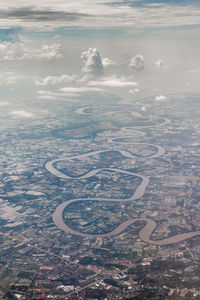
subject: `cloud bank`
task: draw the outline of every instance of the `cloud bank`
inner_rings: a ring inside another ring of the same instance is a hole
[[[49,44],[43,44],[41,48],[36,50],[31,49],[24,46],[24,43],[20,42],[2,42],[4,43],[0,43],[0,60],[10,61],[17,60],[31,59],[44,60],[48,61],[60,59],[64,56],[60,53],[60,49],[61,45],[57,43]]]
[[[64,74],[60,76],[48,76],[42,79],[35,82],[35,85],[40,86],[55,85],[60,84],[77,82],[79,78],[77,75],[70,75]]]
[[[89,81],[88,84],[90,86],[100,86],[109,87],[122,88],[133,87],[137,87],[138,85],[138,83],[130,80],[130,78],[122,77],[117,77],[114,76],[110,77],[105,77],[100,80],[96,81]]]

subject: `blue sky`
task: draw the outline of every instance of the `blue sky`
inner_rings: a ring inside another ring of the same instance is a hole
[[[8,28],[0,28],[0,41],[2,42],[7,41],[11,42],[15,42],[19,40],[19,34],[22,33],[22,28],[18,27],[12,27]]]

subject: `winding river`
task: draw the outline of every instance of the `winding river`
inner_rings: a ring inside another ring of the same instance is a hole
[[[130,219],[126,221],[121,224],[116,228],[108,233],[102,234],[90,234],[77,231],[71,228],[64,222],[63,217],[63,213],[66,207],[73,203],[80,201],[92,200],[95,201],[101,201],[122,202],[133,201],[142,197],[144,194],[149,183],[149,178],[145,176],[135,173],[120,169],[112,168],[107,168],[95,169],[88,172],[86,174],[75,177],[70,176],[61,172],[54,167],[54,164],[60,161],[70,161],[75,158],[79,159],[93,155],[110,151],[111,150],[100,150],[82,154],[77,156],[73,156],[65,157],[57,159],[51,161],[46,164],[46,169],[59,178],[71,180],[78,179],[85,179],[95,175],[99,172],[103,170],[108,170],[130,175],[136,176],[142,179],[141,184],[137,188],[131,197],[123,199],[105,198],[73,199],[69,201],[63,203],[58,206],[53,214],[53,220],[56,226],[67,233],[83,237],[103,237],[101,238],[110,237],[119,234],[125,230],[129,226],[134,223],[139,221],[146,222],[145,226],[141,229],[139,233],[139,237],[144,241],[149,244],[162,245],[173,244],[187,239],[199,235],[200,231],[186,233],[175,235],[171,237],[160,240],[152,240],[151,235],[156,227],[156,222],[151,219],[145,218],[138,218]],[[129,152],[124,150],[112,150],[119,152],[125,157],[130,158],[134,158],[135,156]],[[157,151],[156,155],[152,155],[152,157],[159,157],[165,152],[164,148],[160,146],[155,146],[157,147]]]
[[[84,201],[87,199],[74,199],[67,202],[60,204],[56,209],[53,215],[53,220],[56,226],[67,233],[68,233],[82,237],[87,237],[104,238],[109,237],[120,234],[122,232],[129,226],[134,223],[139,221],[142,222],[146,222],[145,226],[140,230],[139,235],[140,239],[149,244],[159,245],[163,245],[174,244],[199,235],[200,231],[191,232],[179,234],[160,240],[152,240],[151,235],[156,227],[157,225],[155,221],[151,219],[145,218],[138,218],[130,219],[126,221],[121,224],[116,228],[108,233],[102,234],[90,234],[77,231],[70,228],[63,220],[63,211],[68,205],[77,201]],[[95,198],[95,200],[104,201],[119,201],[121,200],[111,199],[107,200],[99,198]],[[88,199],[91,200],[93,199]]]
[[[65,174],[57,169],[55,165],[57,162],[64,161],[70,161],[74,159],[82,159],[89,156],[112,151],[118,152],[123,156],[130,159],[134,159],[139,156],[143,158],[146,156],[141,156],[137,155],[125,150],[100,150],[96,151],[93,151],[79,155],[73,156],[69,156],[60,158],[50,161],[46,163],[46,169],[57,177],[68,180],[83,179],[89,178],[95,175],[99,172],[103,170],[108,170],[117,172],[138,177],[143,180],[130,197],[124,199],[106,198],[85,198],[73,199],[69,201],[61,203],[56,209],[52,216],[55,224],[58,228],[70,234],[85,237],[104,238],[113,236],[121,233],[132,224],[136,222],[144,222],[146,223],[139,233],[140,239],[149,244],[159,245],[163,245],[174,244],[196,236],[200,235],[200,231],[196,231],[179,234],[166,238],[158,240],[151,239],[151,236],[157,225],[155,221],[149,218],[131,218],[122,223],[117,227],[113,230],[107,233],[103,234],[92,234],[80,232],[75,230],[71,228],[64,222],[63,217],[63,213],[66,207],[72,203],[89,200],[92,201],[101,201],[122,202],[133,201],[142,197],[145,192],[150,180],[149,178],[140,174],[120,169],[114,168],[103,168],[95,169],[91,170],[84,174],[76,177]],[[159,157],[165,153],[165,149],[161,146],[152,144],[144,143],[130,143],[133,145],[147,145],[155,147],[157,150],[157,152],[151,155],[147,155],[148,159],[153,158]],[[118,139],[134,137],[134,133],[132,136],[121,136],[108,139],[109,143],[123,144]],[[136,132],[136,136],[143,136],[146,134],[141,131],[134,130],[130,127],[124,127],[123,130],[128,131]],[[168,124],[171,121],[167,119],[163,119],[164,121],[163,123],[151,126],[159,126]],[[81,114],[85,114],[84,108],[80,108],[77,112]]]

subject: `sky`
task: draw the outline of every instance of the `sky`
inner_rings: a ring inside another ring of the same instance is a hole
[[[45,0],[37,1],[29,0],[25,2],[21,0],[2,1],[0,15],[0,59],[1,69],[0,76],[1,106],[10,98],[14,97],[19,98],[19,107],[17,115],[21,117],[33,117],[31,112],[24,113],[20,105],[20,97],[27,97],[41,101],[74,101],[82,95],[90,93],[112,93],[120,96],[124,103],[137,101],[143,97],[154,96],[156,101],[167,101],[171,94],[177,94],[200,93],[199,79],[200,71],[200,3],[196,0],[168,0],[164,1],[154,0],[113,1],[109,0],[83,0],[75,2],[71,0]],[[16,111],[11,109],[11,115],[16,116]]]

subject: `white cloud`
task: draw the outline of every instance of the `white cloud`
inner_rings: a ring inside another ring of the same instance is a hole
[[[195,69],[187,71],[187,73],[200,73],[200,68],[196,69]]]
[[[138,85],[138,83],[133,81],[130,81],[130,79],[125,77],[119,77],[121,78],[113,77],[105,77],[101,79],[103,80],[95,81],[90,81],[89,80],[88,85],[93,86],[100,86],[111,87],[115,87],[124,88],[132,86],[133,87],[137,87]]]
[[[129,66],[134,69],[139,70],[143,69],[144,67],[144,59],[143,55],[137,55],[131,59]]]
[[[61,45],[56,43],[48,45],[49,44],[43,44],[41,48],[39,49],[34,50],[27,48],[25,48],[24,43],[18,42],[2,42],[4,43],[0,43],[0,60],[8,61],[19,60],[27,59],[31,59],[48,60],[46,61],[63,58],[62,57],[64,56],[60,53],[60,47]]]
[[[146,106],[142,106],[141,110],[144,111],[146,111]]]
[[[38,93],[38,99],[55,100],[70,100],[74,101],[74,98],[84,93],[95,92],[99,92],[103,91],[103,89],[94,87],[63,87],[65,88],[61,88],[60,90],[56,92],[45,90],[39,90]]]
[[[35,58],[47,60],[58,59],[62,58],[63,56],[60,52],[60,47],[61,45],[57,43],[55,43],[50,45],[46,44],[43,44],[42,48],[35,54],[33,54],[33,58],[35,55]]]
[[[108,58],[103,58],[102,61],[103,66],[105,69],[111,67],[111,66],[115,66],[117,64],[115,62]]]
[[[6,85],[6,86],[9,85],[15,85],[21,82],[28,81],[29,79],[29,77],[24,75],[22,75],[17,72],[11,72],[5,71],[7,72],[1,72],[0,77],[0,84],[1,86]]]
[[[156,96],[155,99],[155,101],[160,101],[165,100],[168,98],[162,94],[160,96]]]
[[[37,99],[48,100],[54,100],[58,99],[58,96],[52,95],[45,94],[37,96]]]
[[[0,26],[18,26],[18,27],[22,26],[39,30],[45,30],[63,26],[77,26],[106,28],[109,27],[126,27],[133,28],[135,30],[149,26],[152,27],[184,25],[189,24],[199,24],[199,6],[194,4],[194,1],[187,1],[186,5],[174,1],[173,5],[164,2],[161,4],[151,4],[132,7],[125,2],[117,4],[121,0],[116,0],[116,5],[106,5],[106,2],[111,2],[111,0],[98,1],[90,0],[73,1],[71,0],[57,0],[56,2],[52,0],[40,0],[39,2],[34,0],[29,0],[28,5],[33,8],[33,13],[26,14],[27,8],[23,7],[25,2],[21,0],[10,0],[12,1],[1,0],[1,12],[7,11],[12,13],[11,15],[0,18]],[[85,16],[72,18],[59,18],[59,13],[74,14],[86,14]],[[13,10],[10,9],[11,6],[19,9],[22,14],[17,14],[13,17]],[[55,17],[48,18],[44,12],[51,12],[55,12]],[[34,15],[35,13],[35,18],[33,21]],[[15,3],[12,6],[11,3]],[[29,22],[29,17],[31,18]]]
[[[163,66],[163,60],[160,59],[155,62],[155,63],[157,67],[158,68],[162,68]]]
[[[24,110],[15,110],[17,111],[13,111],[9,113],[14,116],[21,117],[29,118],[35,116],[33,114]]]
[[[145,6],[152,7],[160,7],[165,5],[165,3],[150,3]]]
[[[83,62],[83,69],[82,67],[83,72],[96,75],[99,75],[103,73],[103,69],[102,58],[99,52],[96,48],[89,48],[89,49],[81,54],[81,58]]]
[[[94,48],[89,48],[89,49],[81,54],[81,58],[83,62],[83,67],[82,69],[84,73],[95,75],[102,75],[104,70],[116,65],[117,65],[114,61],[109,58],[103,58],[99,52],[98,49]]]
[[[9,103],[5,101],[0,101],[0,106],[7,106]]]
[[[0,44],[0,60],[10,60],[21,59],[24,55],[25,52],[24,45],[25,44],[17,42],[15,43],[8,42],[4,42]]]
[[[35,85],[40,86],[55,85],[59,84],[68,83],[77,82],[79,79],[80,78],[76,75],[70,75],[64,74],[60,76],[48,76],[40,80],[35,82]]]
[[[135,94],[140,92],[141,91],[137,88],[133,88],[135,89],[130,89],[129,92],[131,94]]]
[[[172,66],[168,65],[165,64],[162,59],[158,59],[155,63],[158,69],[163,69],[168,70],[172,68]]]
[[[102,91],[102,89],[101,88],[89,87],[66,87],[61,89],[60,90],[60,91],[68,94],[69,93],[78,93],[91,92]]]
[[[53,100],[57,100],[61,98],[62,100],[62,98],[66,98],[66,94],[59,92],[55,92],[47,90],[40,90],[39,89],[37,98],[40,99]]]

